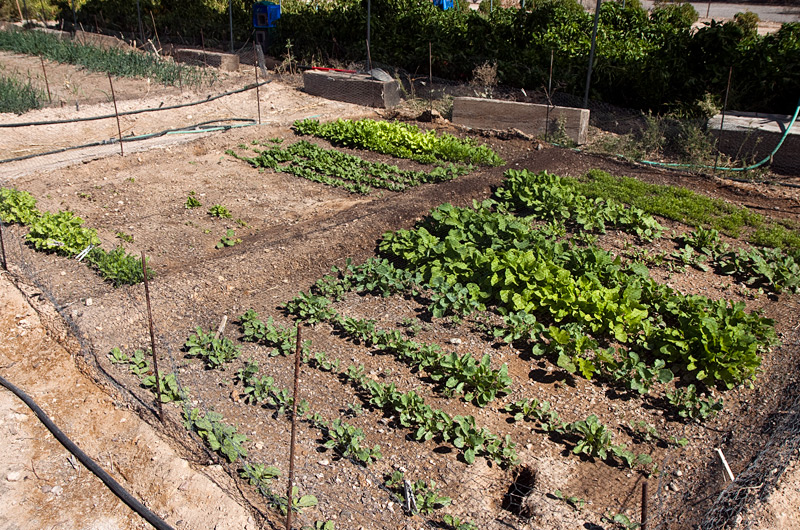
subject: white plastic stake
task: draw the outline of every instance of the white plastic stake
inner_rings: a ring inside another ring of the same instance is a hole
[[[735,478],[723,453],[722,453],[721,449],[717,448],[715,449],[722,463],[727,475],[731,482],[735,481]]]

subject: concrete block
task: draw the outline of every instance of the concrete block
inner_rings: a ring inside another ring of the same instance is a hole
[[[579,145],[586,143],[590,113],[588,109],[565,107],[550,107],[549,118],[547,112],[548,106],[546,105],[470,97],[454,97],[452,122],[466,127],[497,130],[516,129],[533,136],[544,136],[546,132],[553,134],[559,129],[559,123],[563,120],[567,136]]]
[[[791,123],[792,116],[731,111],[725,115],[723,132],[719,131],[722,117],[719,113],[708,121],[708,130],[717,138],[720,151],[732,157],[745,159],[748,163],[761,161],[770,155]],[[770,167],[778,173],[795,176],[800,175],[800,118],[793,125],[782,145],[771,160]]]
[[[303,73],[304,88],[307,93],[328,99],[372,107],[383,108],[390,108],[399,104],[401,99],[398,83],[394,81],[379,81],[366,74],[313,70],[309,70]]]
[[[183,48],[177,48],[173,50],[173,56],[176,62],[181,62],[196,65],[206,65],[216,67],[225,71],[238,71],[239,67],[239,56],[232,54]]]

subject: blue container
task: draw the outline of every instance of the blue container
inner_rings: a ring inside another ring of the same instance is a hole
[[[434,6],[439,7],[444,10],[452,9],[453,7],[453,0],[433,0],[433,2]]]
[[[256,28],[273,28],[276,21],[281,17],[281,7],[280,5],[265,1],[253,3],[252,15],[253,25]]]

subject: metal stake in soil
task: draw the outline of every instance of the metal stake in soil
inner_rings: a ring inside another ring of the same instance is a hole
[[[257,101],[258,123],[260,126],[261,122],[260,100],[259,85],[258,72],[259,66],[258,55],[256,49],[257,44],[254,42],[253,46],[254,52],[254,60],[255,80]]]
[[[0,222],[0,252],[2,255],[2,262],[3,270],[8,270],[6,257],[4,244],[3,237],[3,224],[4,223]]]
[[[432,87],[433,89],[432,82],[432,45],[430,40],[429,42],[429,108],[432,116],[432,106],[433,92]]]
[[[286,530],[291,530],[292,510],[292,495],[294,476],[294,461],[296,438],[297,414],[297,410],[299,383],[300,360],[302,352],[301,343],[302,345],[300,323],[298,322],[296,328],[296,346],[295,363],[294,382],[293,405],[291,424],[291,433],[288,486],[287,491],[287,509]]]
[[[115,115],[118,128],[119,139],[120,143],[120,152],[121,156],[124,156],[124,152],[123,145],[120,122],[119,117],[113,84],[111,75],[112,74],[108,73],[108,77],[111,89],[113,104],[114,102]]]
[[[234,54],[234,40],[233,25],[232,4],[232,0],[229,0],[229,18],[230,40],[230,52]]]
[[[551,53],[549,75],[548,87],[547,94],[548,104],[546,112],[545,131],[545,141],[549,141],[549,117],[552,104],[552,97],[551,93],[552,89],[552,79],[553,67],[554,51],[555,50],[551,49]]]
[[[721,114],[721,119],[719,132],[717,140],[717,146],[714,167],[714,172],[717,172],[718,163],[720,152],[721,138],[724,126],[724,122],[731,82],[732,74],[732,65],[729,70],[729,75],[726,90],[723,106]]]
[[[370,53],[371,27],[371,0],[367,0],[367,16],[366,39],[367,63],[367,71],[371,70],[372,68]]]
[[[641,530],[647,530],[648,508],[647,504],[648,496],[648,484],[645,480],[642,485],[642,494],[641,513],[642,521],[641,526]]]
[[[597,2],[592,33],[588,68],[587,75],[584,100],[583,103],[583,108],[588,108],[588,104],[589,92],[591,80],[596,43],[596,37],[598,28],[600,11],[602,2],[602,0],[597,0]]]
[[[154,333],[154,329],[149,292],[149,285],[146,261],[145,253],[142,250],[141,257],[142,267],[144,275],[144,283],[148,315],[149,329],[150,334],[153,359],[154,373],[156,385],[157,399],[156,398],[159,414],[159,419],[163,422],[164,418],[163,413],[163,409],[161,399],[161,389],[159,372],[158,368]]]
[[[42,56],[40,56],[41,64],[45,80],[48,97],[48,101],[52,104],[52,99],[47,76],[44,61]]]
[[[143,47],[145,43],[145,39],[143,31],[143,25],[142,21],[141,14],[140,0],[137,0],[137,15],[139,30],[140,40]],[[73,12],[74,14],[74,7]],[[74,6],[74,0],[73,1]]]

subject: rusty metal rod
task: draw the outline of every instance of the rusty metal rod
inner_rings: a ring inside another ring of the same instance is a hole
[[[8,270],[5,250],[3,236],[3,228],[4,224],[0,221],[0,250],[2,254],[2,265],[4,270]]]
[[[286,530],[291,530],[292,512],[292,494],[294,478],[294,462],[296,439],[297,417],[297,409],[299,385],[299,379],[301,352],[301,343],[302,345],[300,323],[298,322],[296,328],[296,345],[293,401],[292,410],[290,451],[289,464],[289,472],[287,492],[287,507]]]
[[[648,507],[647,503],[648,499],[648,484],[645,480],[642,485],[642,492],[641,515],[642,517],[641,530],[646,530],[648,521]]]
[[[159,373],[157,361],[156,348],[154,333],[154,329],[149,290],[149,285],[148,276],[145,253],[142,250],[141,257],[142,267],[144,275],[144,282],[147,308],[148,314],[149,330],[150,334],[154,368],[157,394],[157,402],[159,414],[159,419],[163,422],[164,421],[163,410],[161,398],[161,389]]]
[[[49,102],[52,103],[51,90],[50,92],[49,84],[46,71],[44,60],[42,56],[40,56],[41,64],[44,76],[44,81],[45,79],[47,93]]]
[[[256,88],[258,120],[258,123],[260,126],[261,122],[260,98],[258,73],[259,65],[258,55],[256,49],[257,44],[254,42],[253,46],[254,52],[254,60],[255,80]]]
[[[120,150],[121,156],[124,156],[124,153],[122,137],[121,128],[118,110],[115,95],[111,74],[108,72],[108,77],[111,89],[113,104],[114,102],[115,115],[117,124],[120,143]],[[145,276],[146,279],[146,273]]]

